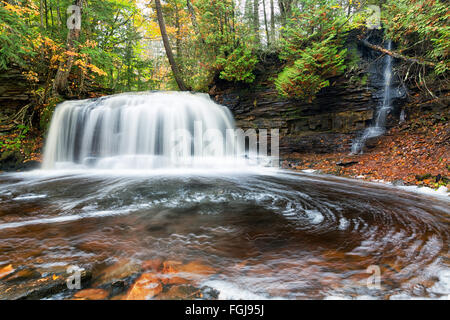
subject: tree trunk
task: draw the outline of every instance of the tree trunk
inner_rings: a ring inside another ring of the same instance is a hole
[[[44,0],[45,16],[45,20],[47,30],[48,28],[48,13],[47,0]]]
[[[157,17],[160,29],[163,42],[168,60],[175,78],[176,82],[178,86],[181,91],[188,91],[190,90],[185,84],[182,78],[178,67],[175,61],[166,30],[164,20],[162,13],[162,9],[160,0],[155,0],[156,11],[157,13]]]
[[[58,20],[58,25],[62,25],[62,20],[60,12],[60,5],[59,0],[58,0],[56,4],[56,8]]]
[[[259,14],[259,0],[253,0],[254,2],[253,14],[254,28],[256,39],[257,44],[261,43],[260,42],[260,36],[259,31],[260,27]]]
[[[60,94],[66,92],[68,88],[68,78],[73,65],[74,59],[73,54],[69,54],[67,58],[62,60],[59,65],[53,84],[53,94]],[[66,46],[66,51],[71,52],[75,49],[75,42],[80,38],[81,29],[72,28],[74,29],[69,29],[67,37]],[[81,11],[82,4],[82,0],[75,0],[73,5],[79,6]]]
[[[283,26],[286,26],[288,19],[289,18],[290,18],[292,10],[292,6],[293,0],[280,0],[278,1],[279,5],[281,18],[281,22]]]
[[[181,27],[179,13],[178,6],[176,2],[175,3],[175,17],[176,37],[176,55],[179,62],[181,62],[182,57],[181,40]]]
[[[204,44],[205,42],[203,36],[200,31],[199,25],[198,25],[195,13],[195,11],[190,0],[187,0],[187,6],[188,10],[195,33],[199,36],[202,43]]]
[[[275,41],[275,13],[274,4],[274,0],[270,0],[271,19],[271,39],[274,43]]]
[[[268,25],[266,9],[266,4],[265,0],[263,0],[264,17],[264,22],[265,26],[267,46],[269,46],[271,41],[270,38]]]
[[[410,62],[428,66],[433,67],[437,66],[436,65],[436,64],[432,62],[423,60],[419,60],[418,58],[412,57],[408,57],[396,52],[388,50],[380,46],[371,44],[366,40],[361,40],[362,44],[369,48],[389,55],[395,58],[401,59]]]
[[[40,27],[43,28],[43,24],[44,10],[43,0],[40,0],[40,5],[39,9],[40,13]]]

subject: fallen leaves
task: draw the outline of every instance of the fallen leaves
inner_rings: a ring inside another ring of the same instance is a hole
[[[364,154],[351,156],[346,153],[314,154],[301,154],[295,155],[299,162],[291,166],[298,170],[312,169],[335,175],[363,178],[367,180],[401,181],[406,184],[425,186],[435,188],[448,183],[449,172],[450,140],[450,125],[448,121],[436,123],[435,116],[428,114],[401,127],[394,128],[388,131],[386,135],[381,138],[378,145]],[[346,167],[338,164],[356,162],[352,166]],[[422,179],[416,177],[427,177]]]

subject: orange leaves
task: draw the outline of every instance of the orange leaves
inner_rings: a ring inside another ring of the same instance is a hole
[[[93,64],[89,64],[88,66],[91,70],[93,72],[100,76],[105,76],[108,74],[94,65]]]
[[[294,156],[299,159],[299,164],[294,165],[296,170],[313,169],[332,174],[353,177],[358,177],[370,180],[381,180],[390,181],[401,180],[406,184],[413,184],[435,188],[446,182],[435,177],[449,177],[450,173],[448,165],[450,151],[448,145],[449,123],[435,123],[433,115],[423,115],[411,122],[410,126],[416,121],[420,120],[421,124],[407,131],[402,128],[395,128],[390,130],[389,134],[381,138],[379,144],[365,154],[349,157],[347,152],[326,154],[300,154]],[[357,161],[358,163],[349,167],[338,167],[335,163]],[[427,178],[419,180],[416,176],[427,176]]]
[[[26,78],[28,81],[37,83],[38,82],[39,82],[38,74],[37,73],[30,70],[31,71],[26,72],[22,72],[22,73]]]
[[[94,48],[98,45],[96,41],[92,40],[88,40],[84,43],[84,47],[89,48]]]

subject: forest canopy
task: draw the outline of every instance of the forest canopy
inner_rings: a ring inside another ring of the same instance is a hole
[[[398,68],[404,79],[426,85],[426,81],[439,81],[446,84],[449,70],[449,12],[445,1],[431,0],[394,0],[372,1],[331,0],[77,0],[0,0],[0,68],[4,73],[13,66],[20,66],[40,102],[44,104],[55,95],[82,96],[96,88],[102,88],[112,93],[116,92],[171,89],[206,91],[216,79],[249,84],[255,80],[255,68],[266,55],[275,55],[280,59],[282,67],[272,80],[280,96],[301,99],[312,100],[321,89],[330,86],[330,79],[343,74],[351,67],[353,58],[345,46],[346,36],[353,30],[366,30],[369,19],[377,15],[374,6],[380,9],[380,28],[384,29],[385,37],[396,42],[395,55],[405,63]],[[73,30],[67,27],[74,12],[72,5],[80,7],[81,24],[79,29]]]

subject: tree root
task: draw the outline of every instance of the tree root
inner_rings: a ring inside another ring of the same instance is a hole
[[[7,117],[0,119],[0,122],[8,124],[0,126],[0,132],[5,132],[10,131],[15,127],[18,125],[25,125],[26,121],[26,119],[25,119],[29,109],[32,105],[33,104],[28,104],[23,107],[15,114],[9,117]],[[32,118],[28,119],[28,123],[31,128],[31,119]]]

